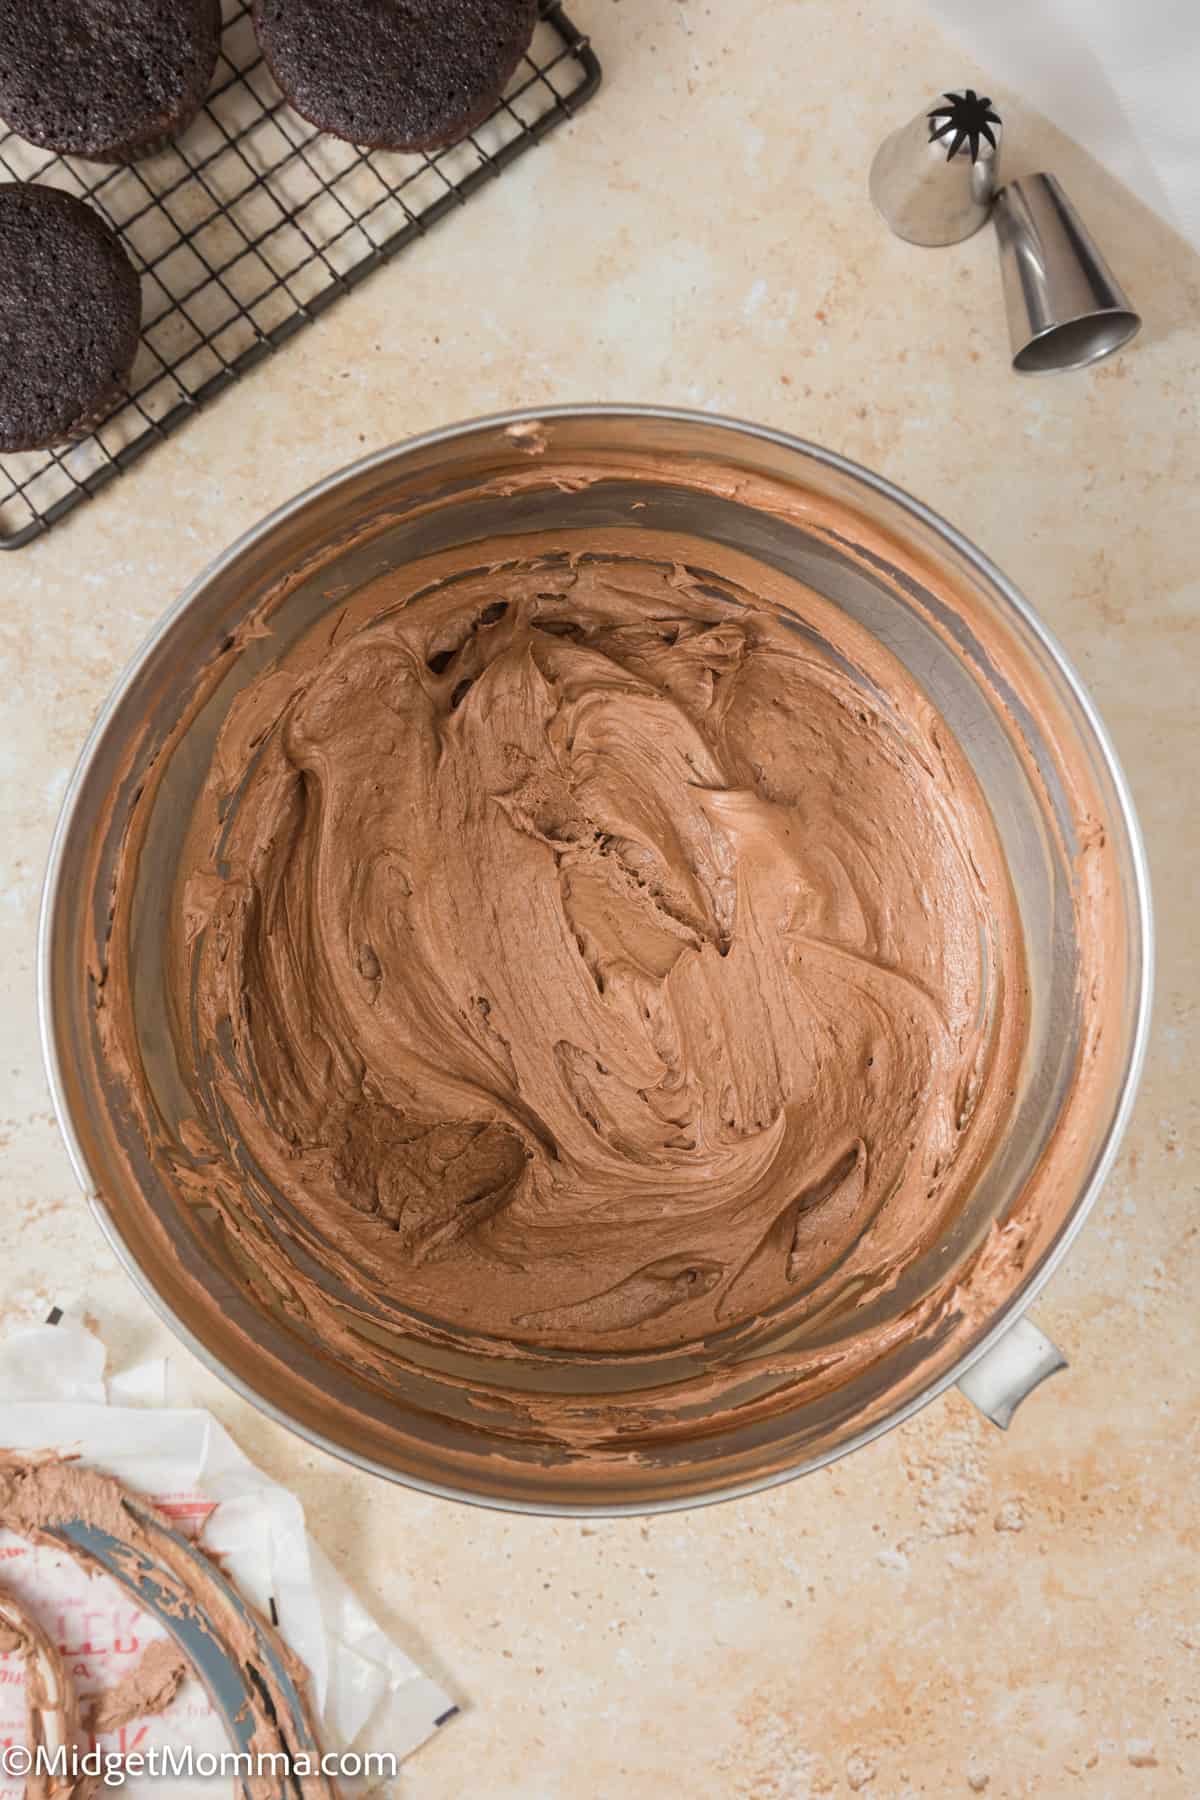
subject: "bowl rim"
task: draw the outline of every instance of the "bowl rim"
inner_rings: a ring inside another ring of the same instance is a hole
[[[151,628],[110,689],[76,759],[53,830],[44,877],[37,932],[37,1010],[43,1061],[58,1125],[77,1180],[113,1253],[156,1314],[207,1368],[261,1413],[344,1463],[429,1496],[511,1513],[570,1518],[647,1516],[711,1505],[774,1488],[842,1459],[912,1417],[962,1378],[1026,1312],[1063,1261],[1111,1172],[1140,1087],[1151,1023],[1155,948],[1151,886],[1145,844],[1128,781],[1100,712],[1055,634],[1011,580],[975,544],[931,507],[849,457],[777,428],[703,410],[643,404],[599,403],[520,408],[482,415],[408,437],[338,468],[268,513],[205,565]],[[1140,977],[1131,1035],[1114,1112],[1085,1187],[1037,1264],[959,1357],[908,1399],[832,1447],[778,1470],[700,1494],[620,1503],[521,1500],[491,1496],[405,1473],[333,1440],[264,1398],[198,1337],[148,1280],[101,1195],[72,1119],[55,1023],[53,957],[66,857],[93,754],[147,661],[207,584],[236,559],[323,495],[416,451],[443,446],[474,435],[594,417],[699,425],[780,447],[858,482],[946,542],[988,581],[1050,657],[1091,734],[1115,796],[1133,870],[1131,944],[1140,959]]]

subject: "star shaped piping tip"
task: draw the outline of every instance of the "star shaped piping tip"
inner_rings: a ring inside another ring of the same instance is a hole
[[[946,92],[944,98],[947,104],[932,109],[928,115],[930,142],[952,140],[947,151],[947,160],[952,159],[964,146],[969,147],[971,162],[979,161],[981,142],[986,141],[994,152],[998,147],[997,138],[992,126],[1001,126],[1000,116],[993,110],[990,97],[977,95],[975,90],[968,88],[964,93]]]

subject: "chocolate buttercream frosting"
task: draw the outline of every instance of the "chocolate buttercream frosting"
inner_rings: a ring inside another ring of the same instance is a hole
[[[992,819],[960,745],[902,665],[835,605],[741,557],[668,535],[617,530],[591,540],[532,537],[429,559],[370,584],[244,688],[230,710],[186,840],[167,967],[179,1063],[194,1111],[168,1158],[173,1174],[222,1225],[249,1285],[333,1355],[371,1360],[369,1319],[500,1356],[671,1351],[767,1316],[824,1317],[889,1291],[954,1218],[1005,1122],[1028,1022],[1018,917]]]

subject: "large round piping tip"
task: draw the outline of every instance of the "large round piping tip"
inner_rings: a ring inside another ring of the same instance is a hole
[[[1005,185],[996,198],[994,213],[1014,370],[1025,374],[1081,368],[1114,352],[1134,336],[1142,322],[1054,175],[1040,172]]]

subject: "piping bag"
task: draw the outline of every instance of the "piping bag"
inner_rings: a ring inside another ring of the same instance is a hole
[[[276,1623],[281,1636],[309,1672],[308,1696],[325,1749],[381,1752],[402,1760],[454,1715],[457,1706],[374,1622],[307,1534],[299,1500],[256,1469],[209,1412],[165,1406],[167,1363],[159,1359],[106,1377],[106,1352],[100,1340],[77,1321],[65,1320],[15,1331],[0,1342],[0,1448],[32,1455],[52,1449],[115,1477],[149,1499],[179,1533],[209,1555],[243,1598]],[[58,1548],[0,1532],[0,1584],[49,1633],[82,1702],[128,1679],[164,1629],[112,1577],[89,1571]],[[97,1737],[101,1748],[126,1753],[161,1748],[218,1753],[231,1747],[226,1727],[197,1677],[189,1674],[165,1710]],[[21,1656],[0,1653],[0,1743],[23,1744],[27,1725]],[[170,1784],[174,1800],[215,1792],[211,1782],[180,1780]],[[123,1786],[134,1797],[161,1792],[161,1783],[131,1773]],[[22,1782],[0,1775],[0,1800],[21,1800]]]

